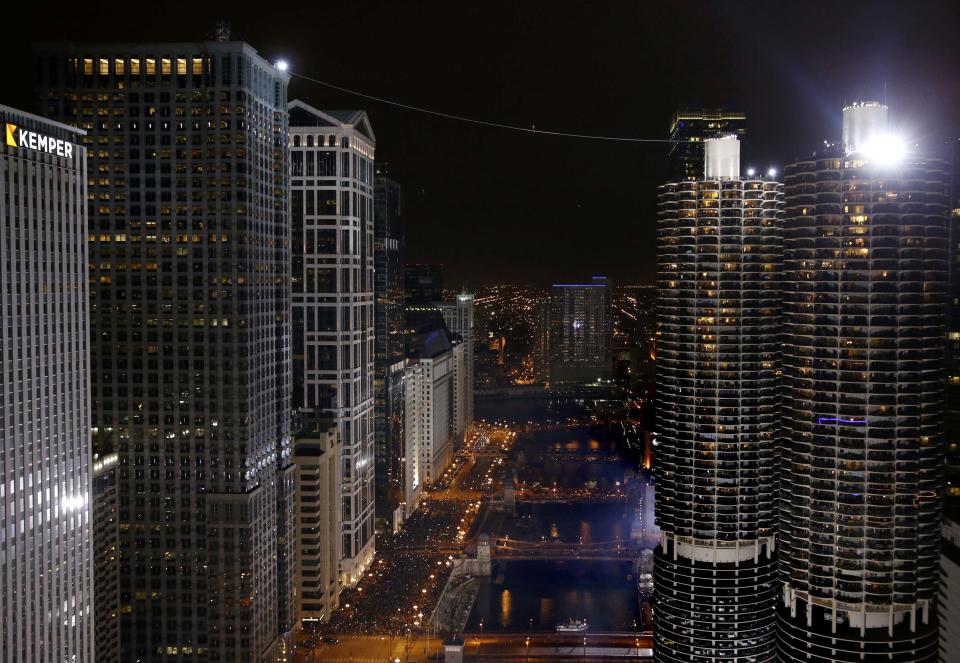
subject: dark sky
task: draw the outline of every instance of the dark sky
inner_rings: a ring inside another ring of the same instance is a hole
[[[286,57],[294,71],[386,98],[492,121],[555,130],[652,138],[665,138],[670,116],[679,103],[739,107],[749,114],[744,160],[761,167],[784,163],[838,133],[842,101],[885,94],[893,116],[918,141],[944,141],[960,135],[960,2],[793,1],[739,2],[564,1],[466,2],[323,0],[271,2],[87,2],[21,4],[7,17],[2,44],[4,81],[0,103],[35,109],[30,44],[34,40],[186,41],[202,39],[218,17],[231,21],[234,38],[246,39],[267,58]],[[421,115],[295,80],[289,93],[321,108],[367,108],[377,137],[377,158],[387,160],[408,189],[408,260],[446,264],[448,286],[511,282],[546,283],[605,273],[620,283],[650,282],[654,273],[655,186],[664,178],[666,145],[615,144],[520,134]]]

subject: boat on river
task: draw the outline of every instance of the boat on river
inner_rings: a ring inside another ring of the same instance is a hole
[[[556,632],[583,632],[588,630],[588,623],[586,619],[579,619],[569,618],[566,622],[558,623],[555,628]]]

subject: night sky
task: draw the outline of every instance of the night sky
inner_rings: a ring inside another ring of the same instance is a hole
[[[886,97],[894,120],[910,137],[928,144],[960,137],[960,2],[734,2],[534,2],[300,1],[243,3],[130,2],[23,3],[5,14],[2,103],[35,111],[31,41],[201,41],[218,18],[230,20],[234,38],[247,40],[267,59],[286,58],[294,71],[367,93],[451,113],[541,129],[663,139],[678,103],[739,108],[749,114],[743,161],[763,168],[789,161],[839,133],[840,109],[845,100]],[[666,173],[666,144],[620,144],[521,134],[425,116],[294,80],[289,95],[324,109],[366,108],[376,134],[378,160],[386,160],[407,189],[407,259],[446,264],[448,287],[508,282],[542,284],[605,273],[621,284],[652,282],[654,269],[655,190]]]

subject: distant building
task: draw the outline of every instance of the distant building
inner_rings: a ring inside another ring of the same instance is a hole
[[[95,177],[88,167],[83,130],[0,105],[5,141],[0,144],[0,370],[0,622],[0,657],[7,663],[47,661],[90,663],[98,659],[94,652],[95,606],[93,569],[94,545],[91,516],[91,429],[88,299],[88,177]]]
[[[403,411],[404,307],[404,266],[403,262],[404,220],[403,188],[390,174],[389,165],[381,163],[375,165],[374,208],[374,254],[375,268],[374,291],[374,329],[375,347],[374,408],[376,475],[376,512],[378,519],[396,526],[394,515],[403,498]]]
[[[463,362],[464,347],[460,339],[453,339],[444,327],[419,334],[415,341],[413,355],[409,361],[405,373],[405,427],[408,444],[412,445],[418,455],[416,473],[411,479],[411,483],[428,484],[433,482],[446,471],[452,462],[457,432],[457,422],[454,417],[454,403],[457,396],[457,364]],[[412,466],[407,471],[415,470]]]
[[[339,479],[342,449],[336,423],[332,420],[305,417],[294,439],[294,455],[296,495],[297,613],[304,629],[328,621],[332,613],[339,606],[339,564],[341,557],[341,496]]]
[[[576,284],[557,284],[552,287],[550,298],[549,329],[549,355],[550,361],[549,378],[550,386],[594,383],[612,379],[612,298],[611,287],[606,277],[593,277],[590,283]]]
[[[939,621],[939,662],[949,663],[960,649],[960,525],[952,520],[944,520],[942,531],[942,547],[940,561],[940,587],[937,601]]]
[[[418,332],[436,328],[442,323],[444,294],[443,289],[443,265],[429,264],[409,264],[405,266],[404,282],[405,324],[408,331]]]
[[[474,310],[474,294],[462,293],[456,296],[453,302],[445,303],[443,307],[443,316],[447,327],[452,334],[459,336],[464,346],[462,376],[458,376],[459,387],[454,406],[454,417],[459,423],[457,429],[461,436],[468,427],[474,423],[474,375],[475,353]]]
[[[358,581],[374,558],[375,462],[374,437],[374,161],[375,137],[365,111],[321,111],[299,100],[290,101],[291,210],[293,267],[294,409],[318,415],[327,414],[337,421],[345,462],[341,479],[342,500],[341,583],[351,585]]]
[[[534,337],[532,352],[533,358],[534,382],[546,384],[550,381],[551,358],[550,353],[551,321],[551,301],[549,297],[537,299],[534,305],[533,317]]]
[[[681,107],[674,115],[670,128],[670,139],[669,158],[672,180],[694,180],[702,177],[704,170],[704,140],[724,134],[733,134],[742,140],[746,133],[746,115],[738,111],[689,107]]]

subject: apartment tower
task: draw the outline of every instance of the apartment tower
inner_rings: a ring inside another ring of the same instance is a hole
[[[660,187],[658,226],[659,333],[657,351],[656,503],[655,516],[662,537],[655,556],[654,660],[666,663],[701,661],[771,662],[775,655],[776,600],[774,467],[777,432],[777,390],[780,353],[780,280],[782,186],[771,178],[740,176],[738,139],[734,135],[706,140],[705,173],[698,179],[672,182]]]
[[[781,474],[779,661],[812,663],[880,661],[925,662],[937,660],[937,612],[944,457],[944,352],[947,261],[949,171],[947,162],[905,147],[891,132],[886,105],[865,101],[843,109],[843,140],[785,169],[786,209],[784,228],[784,337]]]

